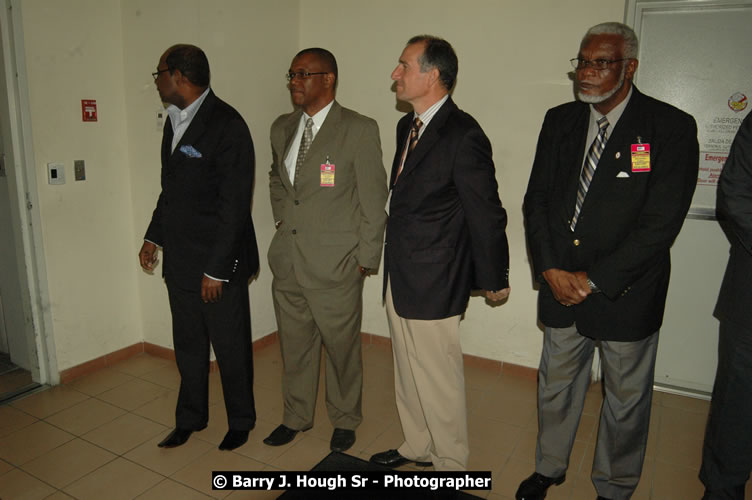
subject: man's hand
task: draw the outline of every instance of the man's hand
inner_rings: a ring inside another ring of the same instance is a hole
[[[590,294],[594,291],[590,288],[590,284],[588,282],[588,277],[586,272],[582,271],[579,271],[574,273],[581,287],[584,287],[587,291],[588,296]]]
[[[560,269],[552,268],[542,272],[544,278],[550,287],[554,295],[555,299],[563,305],[568,306],[581,303],[591,292],[586,280],[581,280],[577,273],[572,273]]]
[[[204,303],[216,303],[221,299],[222,293],[223,281],[212,279],[205,275],[202,277],[201,292],[201,298]]]
[[[145,240],[138,255],[140,264],[143,269],[148,272],[152,272],[157,261],[157,247],[155,244]]]
[[[486,290],[486,298],[490,300],[495,302],[500,301],[508,297],[510,293],[511,289],[510,287],[504,289],[496,291],[492,291]]]

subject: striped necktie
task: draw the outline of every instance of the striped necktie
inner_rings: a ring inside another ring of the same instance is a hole
[[[576,204],[574,214],[570,223],[570,230],[574,232],[582,207],[583,203],[596,169],[599,160],[604,150],[607,139],[607,129],[609,124],[607,118],[604,116],[597,121],[599,129],[598,134],[589,149],[582,169],[578,188]]]
[[[411,125],[410,131],[409,140],[403,152],[402,159],[397,175],[395,179],[395,184],[397,179],[401,173],[405,163],[408,156],[415,148],[417,144],[419,136],[419,131],[423,124],[421,120],[417,116]]]
[[[312,132],[313,122],[312,118],[309,117],[306,121],[305,127],[301,141],[296,161],[296,165],[293,185],[297,184],[300,169],[305,160],[309,148],[312,142],[313,136]]]

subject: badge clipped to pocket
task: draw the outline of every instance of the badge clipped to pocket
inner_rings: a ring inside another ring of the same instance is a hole
[[[326,163],[320,164],[320,187],[335,187],[335,165],[330,163],[328,155],[327,156]]]
[[[651,172],[650,155],[650,144],[640,142],[640,138],[638,136],[638,144],[631,144],[631,151],[632,173],[646,172]]]

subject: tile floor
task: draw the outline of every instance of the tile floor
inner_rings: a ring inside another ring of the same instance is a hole
[[[40,392],[0,407],[0,498],[5,499],[127,499],[260,498],[276,498],[281,492],[212,492],[209,477],[211,470],[308,470],[326,455],[332,428],[326,416],[323,395],[319,394],[316,426],[284,447],[268,447],[260,442],[281,420],[280,374],[282,365],[276,343],[255,352],[255,388],[258,423],[247,444],[230,453],[216,450],[226,430],[226,419],[218,374],[211,374],[209,426],[180,448],[165,451],[155,446],[172,427],[179,378],[174,362],[143,354],[65,385]],[[493,490],[473,493],[491,499],[512,499],[519,482],[533,470],[536,427],[535,381],[489,369],[489,363],[470,362],[465,364],[471,448],[470,469],[493,471]],[[697,477],[708,402],[656,392],[654,401],[647,454],[641,482],[633,499],[688,500],[702,497],[702,487]],[[374,344],[364,346],[363,422],[357,432],[357,441],[350,453],[366,459],[373,453],[399,445],[402,437],[394,401],[391,353],[389,346]],[[592,500],[596,495],[589,478],[601,396],[598,385],[593,387],[588,396],[565,484],[550,489],[548,499]]]

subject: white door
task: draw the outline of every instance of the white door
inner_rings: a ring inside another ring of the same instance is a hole
[[[672,250],[672,274],[663,325],[661,329],[655,377],[656,384],[706,393],[711,392],[717,363],[718,321],[712,315],[728,257],[729,243],[714,217],[716,181],[738,126],[752,108],[752,63],[748,52],[752,44],[752,0],[628,0],[626,23],[633,26],[640,40],[640,57],[635,83],[642,92],[672,104],[693,115],[697,122],[700,147],[700,175],[690,214]]]

